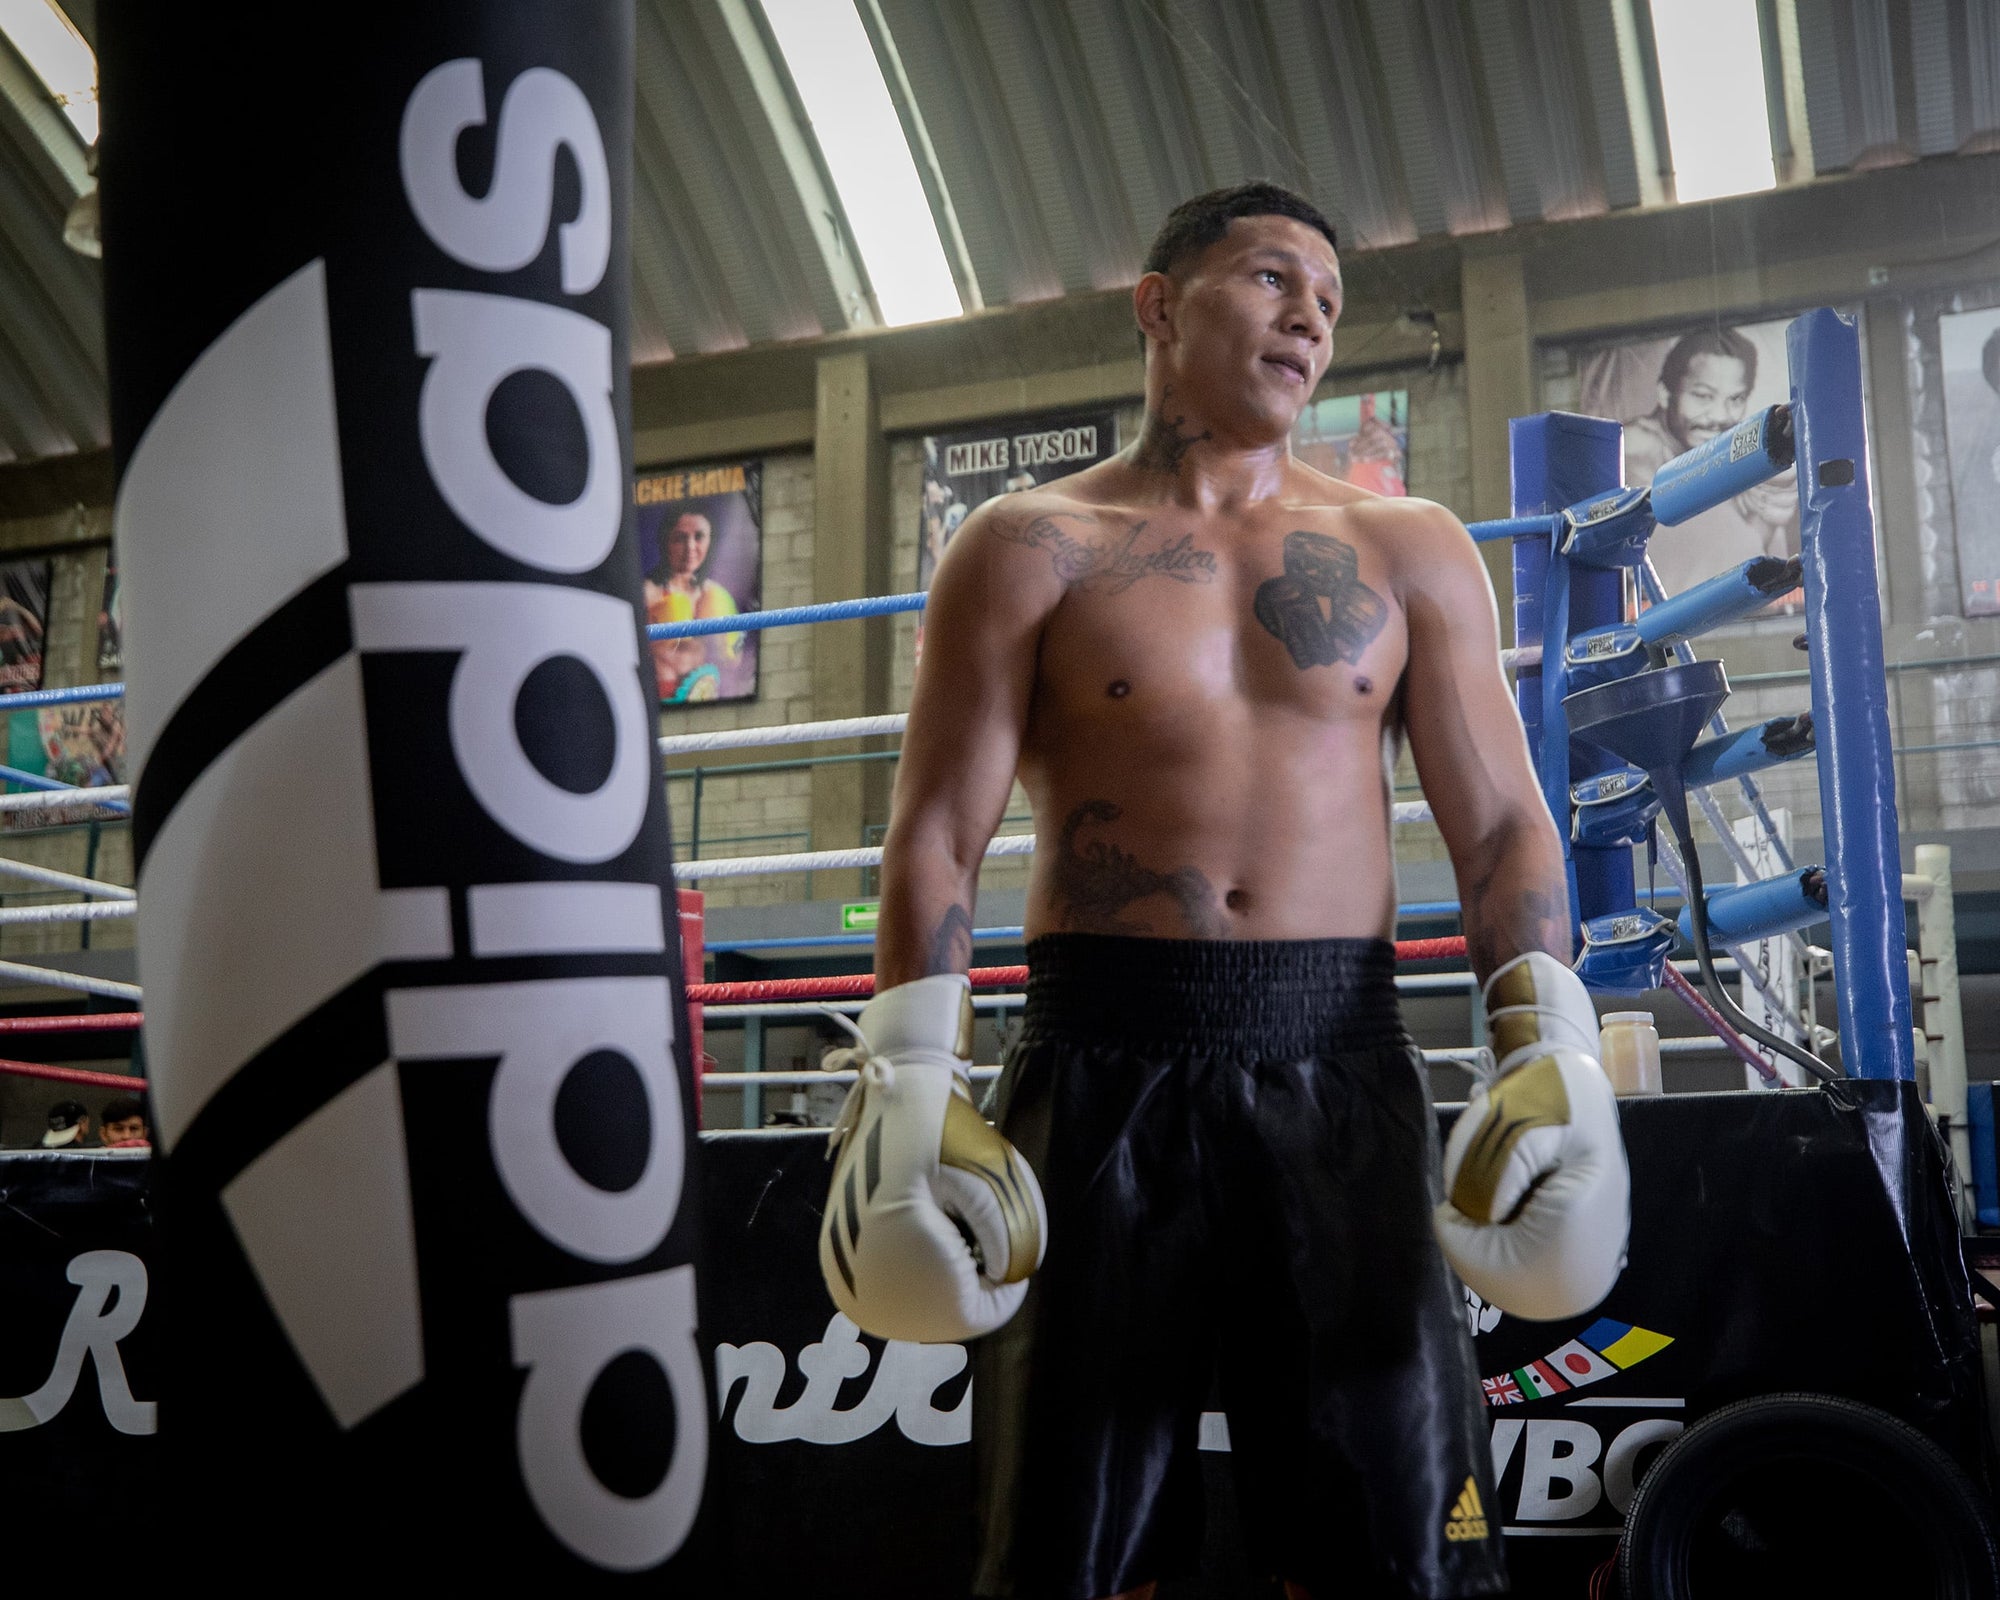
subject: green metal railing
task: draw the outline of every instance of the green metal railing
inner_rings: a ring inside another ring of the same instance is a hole
[[[693,789],[689,807],[690,825],[687,856],[680,856],[680,846],[676,846],[677,859],[698,859],[701,853],[703,806],[707,780],[786,771],[808,770],[820,766],[897,760],[901,751],[877,751],[800,757],[774,761],[736,763],[669,770],[666,775],[667,782],[692,781]]]

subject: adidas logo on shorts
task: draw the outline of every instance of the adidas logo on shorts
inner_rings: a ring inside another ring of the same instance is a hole
[[[1462,1542],[1488,1539],[1489,1531],[1480,1495],[1473,1477],[1468,1475],[1464,1488],[1453,1509],[1444,1531],[1447,1542]]]

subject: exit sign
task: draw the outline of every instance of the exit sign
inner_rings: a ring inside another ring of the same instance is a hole
[[[879,919],[879,901],[842,904],[841,912],[841,924],[843,931],[876,931]]]

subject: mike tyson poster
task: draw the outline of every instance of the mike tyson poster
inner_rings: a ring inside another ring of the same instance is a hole
[[[1004,419],[947,434],[926,436],[918,576],[918,587],[927,591],[938,560],[967,514],[988,499],[1065,477],[1112,456],[1118,450],[1116,412],[1109,409],[1096,412]]]
[[[106,320],[110,370],[140,900],[138,951],[160,1166],[160,1421],[169,1566],[313,1571],[314,1579],[427,1578],[477,1590],[591,1592],[625,1580],[700,1595],[710,1391],[698,1342],[697,1187],[679,942],[629,488],[629,201],[634,81],[632,0],[454,0],[369,14],[299,12],[274,55],[266,8],[241,2],[202,11],[114,0],[100,7]]]
[[[923,498],[919,526],[918,589],[928,592],[938,561],[968,513],[990,498],[1043,484],[1084,469],[1117,453],[1117,413],[1107,408],[1096,412],[1001,419],[969,429],[924,438]],[[923,617],[918,615],[914,646],[920,658],[923,641]]]

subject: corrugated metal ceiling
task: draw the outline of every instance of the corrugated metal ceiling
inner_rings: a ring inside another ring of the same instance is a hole
[[[1155,223],[1180,198],[1258,175],[1296,186],[1334,214],[1353,249],[1586,216],[1660,200],[1666,190],[1647,0],[860,0],[880,48],[900,60],[906,122],[919,119],[935,157],[934,200],[956,215],[962,270],[987,306],[1027,302],[1133,282]],[[875,311],[805,124],[750,0],[638,0],[633,343],[641,363],[869,325]],[[1762,0],[1777,153],[1810,153],[1810,172],[1827,173],[2000,147],[2000,8],[1980,0]],[[0,463],[92,450],[106,442],[98,267],[61,246],[62,220],[82,175],[73,133],[0,41]],[[88,38],[93,7],[75,0],[69,10]]]

